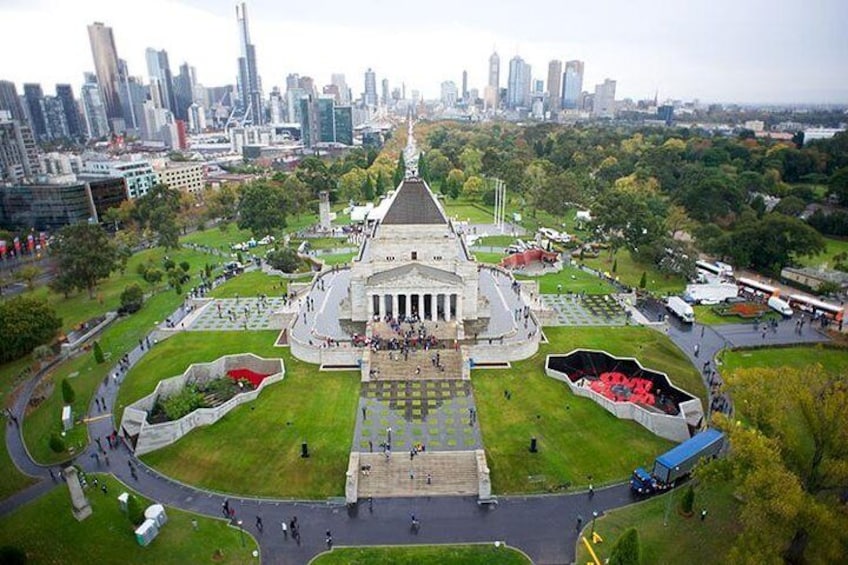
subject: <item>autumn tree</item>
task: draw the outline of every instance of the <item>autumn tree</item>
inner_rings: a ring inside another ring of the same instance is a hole
[[[728,433],[731,447],[728,457],[708,465],[703,474],[704,480],[736,480],[737,496],[743,503],[740,519],[742,530],[731,551],[730,561],[746,563],[833,563],[839,561],[848,546],[848,521],[838,499],[848,481],[848,387],[842,375],[826,372],[819,364],[801,371],[784,367],[745,369],[726,374],[726,389],[733,397],[741,420],[734,422],[720,415],[716,417],[718,425]]]
[[[462,193],[464,197],[470,200],[475,200],[479,198],[484,187],[484,182],[479,176],[470,176],[464,183],[462,187]]]

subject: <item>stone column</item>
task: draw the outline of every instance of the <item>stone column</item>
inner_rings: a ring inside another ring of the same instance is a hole
[[[461,293],[457,293],[457,304],[456,311],[457,309],[456,317],[458,321],[459,321],[463,320],[462,299],[462,295]]]
[[[444,302],[445,320],[450,322],[451,318],[451,313],[450,309],[451,303],[451,298],[452,294],[447,292],[444,296]]]
[[[410,293],[406,293],[405,295],[406,299],[406,303],[405,316],[409,317],[412,313],[412,307],[411,300],[412,294]]]
[[[391,295],[392,297],[392,317],[394,318],[398,318],[398,296],[395,292]]]
[[[374,314],[373,309],[374,305],[373,298],[373,294],[368,293],[370,294],[367,294],[367,307],[368,315],[369,319],[372,319]]]
[[[76,468],[72,466],[68,466],[64,471],[65,479],[68,486],[72,504],[72,514],[78,521],[82,521],[92,514],[92,510],[83,490],[78,477]]]

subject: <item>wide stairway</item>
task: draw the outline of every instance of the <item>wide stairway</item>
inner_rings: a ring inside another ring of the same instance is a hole
[[[393,453],[388,460],[382,453],[361,453],[358,483],[358,496],[360,500],[369,497],[436,496],[467,495],[477,495],[479,489],[476,457],[474,451],[446,451],[434,452],[428,451],[417,455],[411,461],[408,452]],[[362,467],[370,466],[370,471],[363,471]],[[431,484],[427,484],[428,472],[431,478]]]
[[[407,360],[404,360],[403,354],[399,351],[383,351],[371,352],[371,359],[370,364],[372,380],[412,380],[435,379],[462,379],[462,353],[452,349],[438,349],[410,351]],[[443,370],[433,365],[432,358],[438,353]],[[420,373],[415,373],[420,367]]]

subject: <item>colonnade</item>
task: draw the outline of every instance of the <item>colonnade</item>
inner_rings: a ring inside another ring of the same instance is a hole
[[[457,293],[421,293],[404,292],[386,294],[368,293],[368,308],[370,317],[381,317],[404,318],[415,315],[421,319],[433,321],[442,320],[462,319],[462,295]]]

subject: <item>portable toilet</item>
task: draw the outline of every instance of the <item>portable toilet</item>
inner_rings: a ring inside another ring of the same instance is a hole
[[[153,541],[158,534],[158,529],[155,520],[147,519],[135,531],[136,539],[140,546],[146,547]]]
[[[161,528],[167,521],[167,516],[164,507],[160,504],[153,504],[146,509],[144,513],[145,518],[149,520],[153,520],[156,522],[157,528],[161,529]]]
[[[62,423],[64,431],[68,431],[72,429],[73,425],[72,410],[70,405],[64,405],[62,412]]]
[[[117,497],[120,506],[120,510],[125,513],[127,512],[128,500],[129,496],[128,492],[123,492]]]

